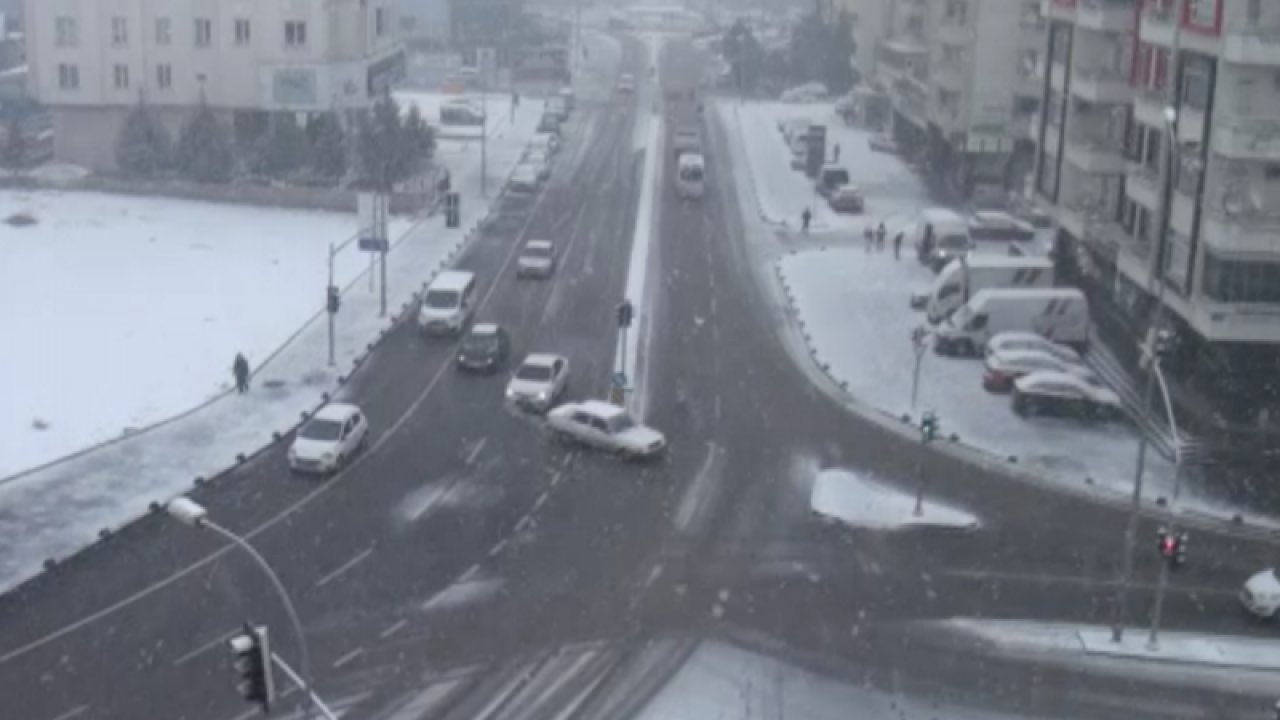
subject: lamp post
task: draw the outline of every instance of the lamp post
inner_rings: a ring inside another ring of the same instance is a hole
[[[209,518],[206,508],[188,498],[179,496],[166,504],[168,514],[184,524],[195,528],[211,530],[241,548],[254,560],[271,582],[287,612],[297,639],[301,660],[300,684],[305,698],[303,718],[308,719],[312,717],[315,704],[312,688],[309,649],[296,609],[283,584],[269,564],[248,541],[232,531],[221,526]]]

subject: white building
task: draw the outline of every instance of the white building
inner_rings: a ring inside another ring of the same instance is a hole
[[[1253,423],[1261,408],[1279,406],[1271,391],[1280,363],[1280,1],[1255,0],[1043,0],[1050,23],[1044,77],[1045,111],[1038,125],[1034,195],[1051,208],[1059,226],[1059,250],[1077,260],[1083,279],[1129,323],[1127,333],[1143,332],[1159,303],[1166,308],[1163,320],[1177,331],[1178,349],[1168,362],[1184,404],[1231,423]]]
[[[106,170],[114,165],[115,139],[130,107],[141,99],[158,109],[165,122],[175,130],[188,108],[204,100],[227,119],[241,113],[364,109],[403,72],[404,58],[398,34],[397,0],[25,0],[25,20],[30,92],[53,110],[56,158]]]

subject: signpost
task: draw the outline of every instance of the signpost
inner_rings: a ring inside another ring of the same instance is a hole
[[[911,336],[915,358],[911,395],[910,410],[914,414],[917,400],[919,377],[923,358],[927,351],[929,343],[930,333],[925,327],[920,326],[913,329]]]
[[[620,403],[625,396],[625,392],[627,385],[627,354],[629,329],[634,321],[634,308],[630,300],[625,299],[616,306],[616,317],[621,339],[621,349],[619,361],[619,368],[614,377],[614,387]]]

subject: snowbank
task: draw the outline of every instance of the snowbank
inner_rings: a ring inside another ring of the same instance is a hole
[[[818,474],[811,493],[811,509],[820,516],[856,527],[879,530],[884,530],[920,527],[939,527],[965,529],[973,529],[979,526],[978,518],[966,512],[941,504],[926,495],[919,516],[915,512],[915,497],[892,486],[874,481],[862,475],[840,470],[826,470]]]

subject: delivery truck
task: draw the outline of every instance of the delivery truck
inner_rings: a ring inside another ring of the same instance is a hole
[[[928,321],[935,324],[944,319],[979,292],[985,289],[1051,287],[1054,281],[1053,262],[1046,257],[1012,257],[1000,255],[972,255],[952,261],[945,267],[928,290],[914,293],[910,302],[913,308],[926,310]]]
[[[991,337],[999,333],[1011,331],[1034,332],[1056,342],[1072,347],[1082,354],[1087,351],[1091,326],[1087,299],[1080,290],[1073,288],[1020,288],[1016,289],[988,289],[979,291],[964,305],[939,324],[934,332],[934,351],[940,355],[959,355],[980,356]]]

